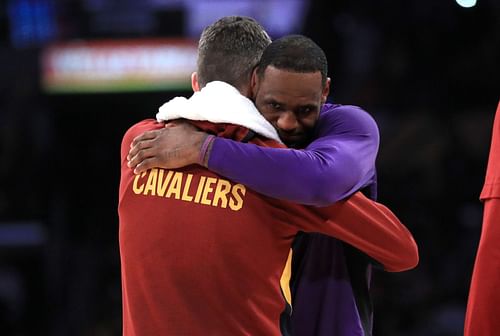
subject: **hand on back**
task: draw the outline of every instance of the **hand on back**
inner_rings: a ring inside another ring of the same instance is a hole
[[[207,134],[198,130],[192,125],[184,121],[176,120],[166,124],[165,128],[146,132],[134,139],[131,144],[131,148],[127,157],[129,167],[134,170],[135,175],[152,168],[158,168],[173,169],[183,167],[192,164],[200,163],[199,153],[203,142]]]

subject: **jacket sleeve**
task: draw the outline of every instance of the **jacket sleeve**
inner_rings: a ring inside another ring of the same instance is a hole
[[[319,232],[334,237],[347,243],[360,250],[381,264],[386,271],[397,272],[412,269],[417,265],[419,260],[418,247],[411,233],[389,209],[383,205],[367,198],[360,191],[348,198],[328,207],[307,207],[288,204],[283,208],[287,215],[294,219],[294,225],[298,225],[301,230],[308,232]]]
[[[322,113],[316,132],[316,139],[303,150],[280,148],[267,148],[220,138],[215,139],[208,163],[209,169],[232,180],[246,185],[258,192],[267,196],[308,205],[325,206],[344,198],[365,186],[374,178],[375,161],[379,143],[378,127],[372,117],[366,112],[358,108],[351,107],[347,109],[338,109],[333,113]]]
[[[132,174],[133,176],[132,170],[127,165],[127,160],[126,158],[129,152],[131,144],[136,136],[140,135],[147,131],[163,128],[163,125],[157,122],[153,119],[146,119],[131,126],[125,133],[122,139],[120,149],[120,160],[121,174],[119,190],[119,202],[121,202],[123,196],[125,191],[127,180],[123,177]]]

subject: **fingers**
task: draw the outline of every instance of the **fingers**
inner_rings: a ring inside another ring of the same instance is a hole
[[[172,120],[172,121],[165,123],[164,129],[165,128],[172,128],[177,126],[178,125],[176,121],[177,120]]]
[[[136,156],[139,152],[150,148],[153,147],[153,146],[155,139],[150,139],[152,140],[142,140],[138,142],[132,146],[131,147],[127,156],[127,160],[129,160],[129,161]]]
[[[142,149],[138,150],[135,154],[131,155],[130,153],[128,157],[127,158],[128,161],[127,166],[130,168],[134,168],[139,165],[139,164],[145,160],[155,156],[156,152],[152,149],[150,148],[146,148],[148,149]]]
[[[127,164],[129,168],[134,169],[134,173],[140,173],[151,168],[156,168],[173,169],[182,167],[191,164],[198,163],[199,149],[201,145],[197,140],[200,136],[204,138],[204,133],[197,131],[195,127],[188,123],[180,121],[175,121],[165,125],[165,128],[146,132],[135,138],[132,142],[131,147],[127,156],[128,163]]]
[[[142,142],[142,141],[155,139],[158,135],[159,131],[158,130],[154,130],[152,131],[148,131],[134,138],[134,139],[131,143],[130,147],[134,147],[138,142]]]
[[[157,158],[153,158],[155,157],[151,158],[148,158],[140,162],[134,169],[134,174],[139,174],[150,169],[158,166],[158,162]]]
[[[175,128],[179,130],[182,129],[182,130],[191,131],[193,132],[197,130],[195,126],[183,119],[174,119],[176,120],[172,120],[166,123],[165,124],[164,128]]]

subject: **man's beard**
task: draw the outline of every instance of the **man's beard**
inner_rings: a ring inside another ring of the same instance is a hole
[[[305,131],[302,133],[296,135],[292,134],[287,134],[282,132],[278,130],[278,133],[280,137],[283,142],[287,147],[297,149],[301,149],[305,147],[309,144],[312,139],[312,130],[310,131]]]

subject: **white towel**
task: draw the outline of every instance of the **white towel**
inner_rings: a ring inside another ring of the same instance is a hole
[[[201,91],[196,92],[188,99],[181,97],[176,97],[162,105],[156,115],[157,121],[165,121],[183,118],[191,120],[208,121],[215,123],[228,123],[243,126],[267,138],[273,139],[281,143],[281,141],[275,129],[259,112],[251,100],[244,96],[234,87],[224,82],[218,81],[209,82]]]

